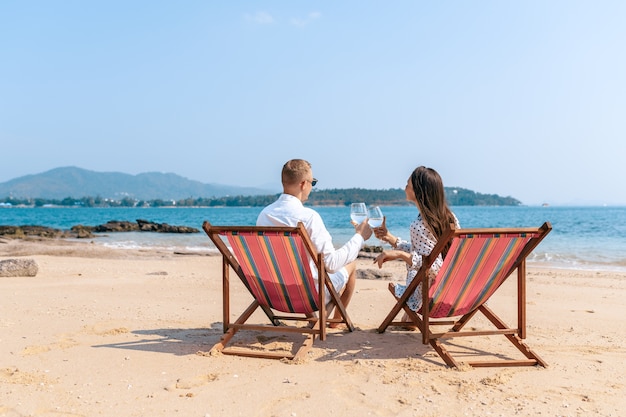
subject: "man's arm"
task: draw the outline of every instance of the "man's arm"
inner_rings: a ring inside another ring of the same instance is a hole
[[[316,215],[311,218],[311,222],[309,226],[309,233],[314,245],[318,251],[324,254],[324,259],[326,267],[329,272],[335,272],[356,259],[366,239],[371,236],[372,230],[365,221],[356,227],[356,232],[349,241],[344,244],[341,248],[335,249],[333,244],[331,235],[327,230],[320,216]]]

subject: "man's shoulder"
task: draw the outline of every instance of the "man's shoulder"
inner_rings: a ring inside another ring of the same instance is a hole
[[[310,207],[302,205],[300,211],[302,214],[303,212],[303,217],[311,218],[315,217],[316,218],[321,218],[320,214],[317,211]]]

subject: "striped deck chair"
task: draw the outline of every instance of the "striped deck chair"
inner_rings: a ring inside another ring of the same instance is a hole
[[[224,336],[211,350],[234,355],[279,359],[301,359],[312,345],[315,337],[326,340],[326,326],[328,322],[345,323],[349,331],[353,331],[354,327],[326,272],[322,254],[317,253],[302,223],[295,227],[215,226],[205,220],[202,227],[222,255],[223,295],[223,316]],[[296,352],[274,352],[226,346],[238,331],[242,329],[273,332],[305,334],[306,338]],[[235,321],[231,323],[229,272],[232,268],[252,295],[253,301]],[[248,320],[257,309],[261,309],[269,320],[269,324],[247,324]],[[329,316],[334,307],[340,311],[342,319],[330,319]],[[313,278],[310,263],[311,258],[317,269],[319,280]],[[330,300],[326,300],[327,294],[324,288],[328,289]]]
[[[526,297],[525,292],[526,258],[552,229],[548,222],[537,228],[455,229],[454,225],[443,234],[429,256],[423,256],[423,266],[401,297],[396,297],[396,304],[379,327],[378,332],[383,333],[389,325],[416,326],[422,334],[422,343],[431,345],[448,366],[459,368],[459,362],[451,355],[442,342],[450,338],[475,336],[503,335],[527,358],[515,360],[506,355],[496,355],[496,359],[467,362],[471,366],[527,366],[536,365],[548,365],[521,340],[526,338]],[[511,328],[485,304],[501,284],[517,269],[517,327]],[[425,274],[449,241],[451,245],[442,266],[429,288]],[[480,311],[496,329],[462,331],[464,326]],[[418,314],[408,308],[406,301],[418,286],[422,285],[423,306]],[[412,322],[393,321],[401,310],[407,313]],[[448,326],[448,330],[441,332],[434,331],[433,326]],[[391,284],[390,291],[395,295]]]

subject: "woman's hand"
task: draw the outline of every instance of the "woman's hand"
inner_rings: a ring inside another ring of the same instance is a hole
[[[379,268],[380,269],[385,262],[392,260],[399,258],[398,257],[395,250],[391,250],[393,251],[384,251],[379,254],[374,260],[373,263],[374,263],[378,264]]]
[[[373,229],[373,230],[375,237],[381,240],[391,244],[391,242],[395,242],[396,238],[392,235],[389,232],[386,226],[386,216],[384,216],[383,219],[381,226],[374,228]]]
[[[384,251],[377,256],[372,263],[377,263],[380,269],[385,262],[399,259],[403,261],[408,265],[411,265],[412,261],[412,256],[410,253],[399,250],[391,250],[387,251]]]
[[[382,224],[378,227],[372,228],[377,239],[382,239],[388,232],[386,225],[386,215],[385,217],[384,215]]]
[[[378,264],[379,269],[381,269],[384,262],[386,262],[385,256],[385,252],[383,251],[375,258],[373,262],[374,264]]]

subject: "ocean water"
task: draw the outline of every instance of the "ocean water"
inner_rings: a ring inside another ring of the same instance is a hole
[[[554,229],[535,250],[529,259],[529,263],[561,268],[592,269],[626,271],[626,207],[480,207],[461,206],[452,208],[463,227],[539,226],[548,220]],[[39,225],[68,230],[75,225],[95,226],[112,220],[133,221],[140,219],[173,225],[182,225],[198,228],[200,233],[193,234],[165,234],[146,232],[100,234],[92,240],[97,244],[122,248],[155,247],[174,250],[206,252],[215,250],[207,236],[201,230],[202,221],[207,220],[214,224],[254,225],[261,207],[177,208],[75,208],[41,207],[37,208],[3,207],[0,211],[0,225]],[[350,224],[349,207],[316,207],[333,237],[336,248],[352,237],[353,228]],[[395,235],[408,239],[408,227],[417,214],[417,208],[408,206],[382,207],[390,231]],[[380,244],[373,236],[367,243],[371,245]]]

